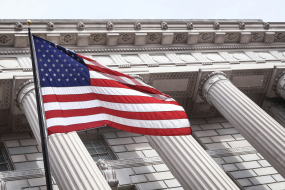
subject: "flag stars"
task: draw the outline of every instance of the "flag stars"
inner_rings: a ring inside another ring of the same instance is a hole
[[[53,51],[56,52],[56,50]]]
[[[46,60],[49,62],[50,62],[50,59]]]
[[[43,57],[45,57],[45,54],[43,54]]]
[[[58,80],[59,81],[61,81],[60,77]]]
[[[65,69],[66,72],[68,72],[68,69]]]
[[[61,67],[63,67],[63,64],[61,64]]]
[[[60,53],[59,56],[60,57],[61,57]]]
[[[43,78],[42,81],[45,81],[45,78]]]
[[[43,68],[39,70],[41,70],[43,73],[44,69]]]
[[[46,50],[46,52],[49,52],[49,50]]]
[[[76,66],[78,66],[78,63],[76,63]]]
[[[38,53],[39,52],[42,50],[38,49]]]
[[[78,73],[78,76],[80,76],[80,73]]]
[[[77,78],[74,78],[75,81],[77,81]]]
[[[44,67],[47,67],[47,64],[45,62]]]
[[[40,62],[42,62],[42,59],[39,59]]]
[[[56,58],[56,62],[59,62],[58,58],[57,60]]]
[[[64,59],[64,62],[66,62],[66,59]]]
[[[83,70],[83,68],[80,69]]]
[[[54,57],[53,53],[51,56],[52,57]]]
[[[55,67],[55,64],[52,64],[52,67]]]
[[[70,73],[70,76],[72,76],[72,73]]]
[[[54,79],[50,78],[50,82],[51,81]]]
[[[57,72],[60,72],[60,69],[57,69]]]
[[[53,70],[51,69],[47,69],[51,72]]]
[[[75,67],[73,70],[74,71],[76,71]]]
[[[68,82],[69,80],[67,77],[66,81]]]
[[[54,76],[56,76],[55,72],[53,75]]]
[[[48,76],[48,73],[46,73],[45,76]]]
[[[82,79],[83,80],[85,80],[84,76]]]
[[[71,64],[67,64],[70,66],[71,66]]]

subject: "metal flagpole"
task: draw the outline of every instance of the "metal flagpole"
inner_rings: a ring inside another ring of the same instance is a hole
[[[42,149],[43,159],[44,165],[46,182],[47,190],[53,190],[52,183],[49,160],[48,154],[47,141],[47,136],[45,130],[42,109],[41,105],[40,96],[39,89],[40,91],[40,85],[38,81],[39,76],[38,73],[36,56],[35,51],[33,38],[31,32],[31,27],[30,29],[31,21],[29,20],[28,19],[27,24],[29,26],[28,30],[29,36],[30,48],[32,64],[33,73],[35,89],[36,99],[37,105],[38,117],[40,130]]]

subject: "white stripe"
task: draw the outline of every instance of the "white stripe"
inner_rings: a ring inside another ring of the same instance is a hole
[[[103,113],[102,114],[98,114],[86,116],[82,116],[63,118],[55,118],[47,119],[47,127],[49,127],[61,125],[66,126],[76,124],[87,123],[96,121],[107,120],[115,122],[124,125],[143,128],[158,128],[162,129],[175,128],[180,128],[189,127],[189,120],[187,119],[183,119],[163,120],[142,120],[128,119],[115,116]]]
[[[82,94],[93,93],[107,95],[119,95],[136,96],[140,96],[151,97],[151,96],[145,93],[140,92],[135,90],[123,88],[115,87],[107,87],[87,86],[76,86],[74,87],[42,87],[42,95],[52,95],[50,94],[63,95]]]
[[[95,79],[107,79],[112,80],[126,84],[135,85],[136,85],[138,84],[136,84],[130,79],[126,77],[120,76],[116,76],[105,73],[94,71],[89,70],[90,76],[90,78]],[[121,80],[122,81],[118,81],[117,78],[120,78]],[[137,85],[139,86],[143,86],[145,85]]]
[[[120,111],[133,112],[153,112],[174,111],[184,111],[184,110],[181,106],[170,104],[147,103],[144,104],[140,103],[136,104],[124,103],[117,103],[109,102],[98,100],[89,100],[91,101],[70,102],[56,102],[44,103],[44,105],[45,111],[56,110],[66,110],[81,109],[85,109],[99,107],[103,107],[111,109]]]

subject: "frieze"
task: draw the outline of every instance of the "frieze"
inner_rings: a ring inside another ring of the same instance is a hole
[[[14,39],[13,34],[0,34],[0,45],[13,45],[13,43]]]
[[[199,33],[199,38],[198,42],[212,42],[214,37],[214,33]]]
[[[276,45],[274,46],[206,46],[192,47],[194,46],[188,47],[172,47],[154,48],[156,47],[148,48],[140,48],[136,47],[132,48],[102,48],[90,49],[92,48],[84,49],[71,49],[75,52],[80,53],[98,53],[119,52],[150,52],[157,51],[155,52],[164,51],[162,52],[169,51],[179,51],[198,50],[202,51],[215,50],[231,50],[236,49],[234,50],[245,49],[284,49],[285,45]],[[0,51],[0,55],[15,55],[30,54],[30,50],[24,50],[20,51]]]
[[[107,161],[108,167],[112,168],[113,169],[122,168],[133,167],[137,166],[150,165],[163,164],[163,162],[161,158],[157,156],[155,157],[150,157],[140,158],[136,158],[120,160],[109,160]]]
[[[161,33],[147,33],[147,39],[146,43],[160,43],[161,39]]]
[[[236,32],[226,32],[226,35],[225,42],[238,42],[238,41],[240,37],[240,33]]]
[[[0,172],[0,175],[1,181],[12,181],[22,179],[26,179],[35,178],[44,177],[45,173],[45,170],[43,168],[39,168],[37,169],[33,169],[21,170],[17,170],[4,172]]]
[[[2,96],[2,100],[0,102],[0,109],[6,109],[10,107],[11,97],[11,90],[12,92],[11,87],[12,83],[11,80],[0,80],[0,86],[2,90],[0,92],[1,93],[0,96]]]
[[[266,93],[267,89],[268,86],[271,78],[272,73],[272,69],[253,69],[249,70],[233,70],[232,73],[230,80],[232,81],[235,76],[247,76],[260,75],[264,75],[264,77],[263,81],[262,86],[250,87],[238,87],[238,89],[245,93]]]
[[[72,34],[61,33],[63,34],[60,34],[60,44],[76,44],[76,34],[72,33]]]
[[[260,42],[263,41],[265,33],[263,32],[252,32],[251,35],[250,41]]]
[[[187,38],[187,33],[174,33],[173,42],[174,43],[185,43]]]
[[[284,42],[285,40],[285,32],[275,32],[275,36],[274,41],[277,42]]]
[[[166,22],[162,22],[161,24],[161,28],[164,29],[168,29],[168,24]]]
[[[104,33],[93,33],[95,34],[91,34],[90,37],[90,44],[95,44],[102,45],[106,43],[106,34]]]
[[[172,92],[173,91],[167,92],[163,92],[173,97],[174,98],[188,98],[193,96],[194,89],[196,81],[197,76],[197,72],[176,72],[174,73],[155,73],[151,74],[148,83],[149,85],[153,86],[153,81],[159,79],[178,79],[187,78],[188,80],[188,82],[186,91],[182,91]]]
[[[118,43],[123,44],[129,44],[134,43],[134,33],[120,33],[118,40]]]
[[[20,132],[27,131],[31,131],[31,129],[29,123],[28,123],[25,115],[23,114],[18,114],[20,115],[15,115],[13,121],[13,132]]]
[[[34,35],[41,38],[46,39],[47,38],[47,34],[41,33],[34,33],[36,34],[32,34]]]
[[[107,22],[106,25],[106,29],[108,30],[112,30],[114,28],[114,24],[111,22]]]
[[[244,154],[257,153],[257,151],[254,147],[250,146],[246,146],[248,147],[242,147],[232,148],[224,149],[210,150],[206,150],[207,153],[212,157],[220,157],[228,155],[240,155]]]

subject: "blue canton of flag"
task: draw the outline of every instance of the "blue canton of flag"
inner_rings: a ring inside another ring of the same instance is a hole
[[[89,71],[87,67],[82,58],[77,56],[77,54],[73,52],[51,42],[49,42],[36,36],[33,36],[34,40],[36,54],[38,62],[39,75],[40,79],[40,83],[42,87],[47,87],[49,86],[53,87],[82,86],[90,86],[90,78]]]

